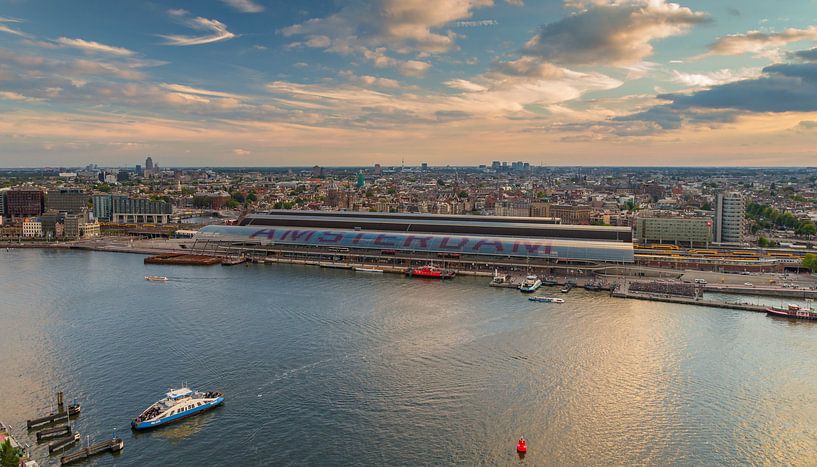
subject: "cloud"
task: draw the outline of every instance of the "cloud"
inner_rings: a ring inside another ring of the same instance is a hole
[[[185,35],[159,35],[165,39],[165,45],[182,46],[202,45],[227,40],[237,36],[233,33],[228,31],[226,25],[217,20],[200,17],[190,18],[186,18],[186,11],[182,10],[183,13],[178,13],[178,10],[170,10],[168,14],[181,18],[184,25],[192,29],[209,32],[209,34],[195,36]]]
[[[797,51],[792,54],[795,58],[798,58],[802,60],[813,62],[817,62],[817,48],[811,48],[813,49]]]
[[[258,13],[264,11],[264,7],[258,4],[251,0],[221,0],[222,2],[239,11],[243,13]]]
[[[5,91],[0,91],[0,99],[10,100],[17,101],[30,101],[34,100],[23,95],[15,92]]]
[[[765,113],[772,114],[795,112],[817,112],[817,63],[799,63],[795,64],[777,64],[763,68],[762,75],[754,78],[714,85],[706,89],[684,94],[661,94],[656,97],[669,103],[657,105],[634,114],[614,119],[620,121],[644,121],[657,123],[663,129],[678,129],[684,124],[697,124],[701,123],[714,124],[732,122],[742,115]]]
[[[704,73],[688,73],[672,70],[672,78],[675,82],[691,87],[708,87],[756,77],[760,71],[759,69],[744,69],[736,72],[728,69],[723,69],[712,72]]]
[[[790,28],[778,33],[766,33],[758,31],[751,31],[746,33],[723,36],[710,45],[708,51],[700,57],[715,55],[738,55],[749,53],[765,56],[777,57],[775,49],[788,44],[806,40],[817,40],[817,27],[811,26],[803,29]]]
[[[58,43],[65,46],[77,48],[86,52],[111,54],[111,55],[128,57],[136,53],[125,48],[117,47],[104,44],[92,41],[88,41],[77,38],[60,37],[55,41]]]
[[[0,32],[4,32],[10,34],[22,37],[27,37],[29,36],[25,33],[12,28],[2,23],[20,23],[21,20],[14,18],[0,17]]]
[[[561,20],[542,26],[537,34],[524,45],[522,54],[535,56],[554,63],[569,65],[611,65],[622,66],[636,63],[653,54],[652,41],[685,33],[694,25],[707,22],[708,18],[704,13],[661,0],[593,0],[589,1],[567,1],[566,6],[579,10]]]
[[[488,88],[484,86],[467,80],[461,79],[450,80],[442,83],[451,88],[457,89],[470,92],[475,92],[486,91]]]
[[[178,84],[161,83],[160,87],[170,91],[188,94],[235,99],[242,99],[242,96],[235,94],[217,91],[214,91]]]
[[[372,86],[393,89],[397,89],[401,87],[400,82],[393,79],[373,76],[369,75],[357,75],[350,71],[342,71],[338,74],[348,82],[357,83],[364,86]]]
[[[490,19],[488,20],[466,21],[458,21],[454,23],[456,27],[474,27],[493,26],[498,24],[497,20]]]
[[[315,18],[280,29],[280,33],[287,37],[304,36],[307,42],[294,42],[291,46],[308,46],[343,55],[358,55],[374,63],[375,67],[396,67],[406,76],[421,76],[431,65],[417,60],[410,61],[396,58],[392,54],[420,54],[424,57],[428,54],[443,53],[455,48],[457,35],[452,31],[441,30],[450,24],[470,18],[474,9],[493,5],[493,0],[440,0],[433,2],[422,0],[374,0],[365,2],[344,2],[338,12],[325,17]]]
[[[233,154],[237,156],[247,156],[251,154],[251,151],[241,148],[237,148],[233,149]]]

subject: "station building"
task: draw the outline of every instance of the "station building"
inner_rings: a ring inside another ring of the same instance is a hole
[[[282,210],[247,215],[235,226],[207,225],[195,235],[196,248],[243,248],[256,251],[273,250],[318,254],[329,251],[332,255],[367,257],[388,255],[419,260],[441,258],[496,264],[523,263],[534,265],[580,265],[634,263],[631,229],[626,227],[563,225],[555,218],[510,217],[313,211],[292,211]]]

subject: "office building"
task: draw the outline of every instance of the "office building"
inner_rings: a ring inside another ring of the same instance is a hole
[[[164,224],[169,223],[172,212],[172,205],[164,201],[139,198],[130,198],[124,195],[94,195],[93,200],[94,215],[96,219],[110,221],[116,223],[141,223]]]
[[[45,202],[45,196],[42,189],[30,187],[21,187],[19,188],[14,188],[6,192],[6,205],[7,215],[11,217],[31,217],[38,216],[44,212]]]
[[[662,243],[681,244],[691,246],[708,246],[712,241],[712,226],[714,222],[709,218],[650,217],[636,219],[635,228],[635,238],[641,243]]]
[[[46,209],[59,212],[76,213],[88,208],[88,203],[90,196],[80,189],[65,189],[49,190],[46,197]]]

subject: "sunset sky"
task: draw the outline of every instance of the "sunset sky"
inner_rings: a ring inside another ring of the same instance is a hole
[[[475,165],[496,160],[524,160],[536,165],[709,165],[736,166],[817,165],[817,0],[695,0],[678,4],[659,0],[431,0],[309,1],[261,0],[168,1],[68,1],[0,0],[0,167],[67,166],[95,163],[107,166],[135,165],[150,155],[163,166],[283,166],[396,164]]]

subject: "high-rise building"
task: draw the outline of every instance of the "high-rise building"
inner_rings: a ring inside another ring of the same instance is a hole
[[[10,217],[25,217],[38,216],[44,212],[45,202],[45,196],[43,190],[32,187],[21,187],[14,188],[6,192],[6,208],[7,212]]]
[[[745,204],[742,194],[735,192],[726,192],[717,194],[716,199],[714,226],[714,241],[717,243],[743,243],[745,219]]]
[[[639,217],[635,224],[635,237],[642,243],[661,243],[684,244],[702,246],[707,246],[712,240],[712,221],[709,217],[693,218],[667,217]]]
[[[86,207],[90,198],[83,190],[72,188],[63,189],[49,190],[46,196],[46,209],[60,212],[77,213]]]
[[[149,155],[146,159],[145,164],[145,170],[152,170],[154,167],[152,158]]]
[[[378,177],[382,176],[382,169],[380,164],[379,163],[374,165],[374,175]]]
[[[365,184],[365,180],[364,175],[362,171],[360,171],[359,173],[358,171],[356,183],[357,188],[363,188]]]
[[[421,165],[421,170],[425,172],[426,171],[428,171],[428,163],[424,162]]]

